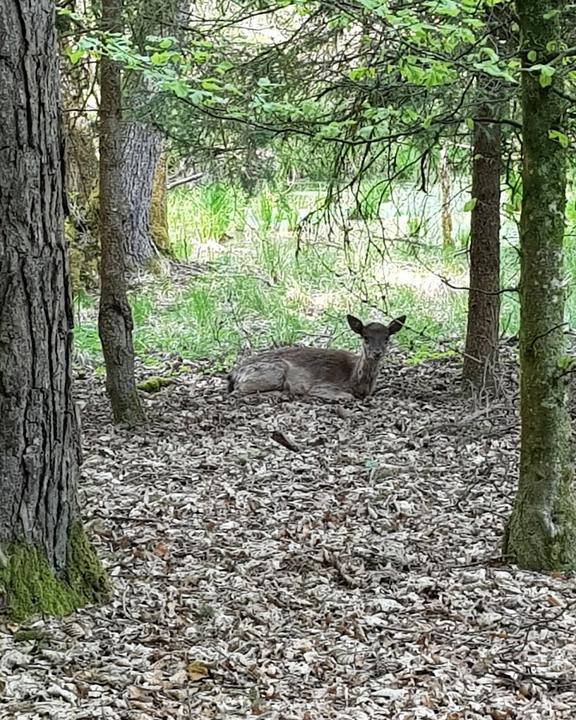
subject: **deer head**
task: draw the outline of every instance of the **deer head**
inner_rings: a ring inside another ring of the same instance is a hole
[[[368,360],[379,361],[383,356],[386,350],[391,336],[401,330],[407,317],[404,315],[394,320],[387,326],[377,322],[372,322],[365,325],[361,320],[351,315],[347,315],[348,323],[353,332],[361,336],[363,343],[363,354]]]

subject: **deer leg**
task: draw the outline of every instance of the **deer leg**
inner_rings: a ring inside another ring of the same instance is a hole
[[[328,384],[321,384],[313,386],[308,390],[308,396],[326,400],[340,401],[343,400],[354,400],[355,398],[353,394],[334,385]]]

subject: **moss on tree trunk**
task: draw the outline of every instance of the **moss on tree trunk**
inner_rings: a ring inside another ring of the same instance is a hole
[[[19,620],[35,613],[64,614],[85,603],[103,601],[109,592],[106,577],[82,529],[77,497],[80,452],[78,423],[72,392],[72,309],[63,225],[63,181],[58,104],[58,66],[54,27],[54,4],[49,0],[20,0],[17,13],[15,3],[0,3],[0,33],[9,62],[0,63],[0,113],[2,133],[0,152],[0,218],[11,218],[0,226],[0,607]]]
[[[65,615],[86,604],[103,602],[108,599],[111,587],[108,579],[80,522],[70,526],[67,550],[67,562],[65,568],[61,573],[55,574],[49,564],[42,548],[22,542],[13,542],[2,550],[2,562],[0,566],[0,585],[3,595],[3,603],[10,618],[20,621],[37,614],[56,616]]]
[[[576,569],[576,506],[573,493],[570,448],[571,428],[567,405],[567,380],[562,370],[565,352],[563,251],[566,187],[566,151],[553,137],[553,132],[562,130],[566,106],[560,95],[561,81],[555,77],[550,87],[542,87],[538,70],[522,74],[523,149],[523,197],[520,232],[521,250],[521,321],[520,344],[521,394],[521,450],[519,487],[505,536],[504,551],[507,557],[523,567],[536,570]],[[553,49],[561,45],[561,14],[564,4],[550,0],[516,0],[522,35],[522,58],[525,67],[547,62]]]
[[[168,258],[175,259],[174,253],[170,245],[168,218],[167,191],[166,187],[167,177],[167,154],[163,150],[157,163],[153,181],[149,213],[150,231],[154,242],[160,253]]]

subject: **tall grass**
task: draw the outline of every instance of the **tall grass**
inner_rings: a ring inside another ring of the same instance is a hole
[[[466,318],[467,293],[449,288],[440,278],[451,277],[454,285],[467,286],[467,258],[464,252],[447,259],[429,221],[407,214],[405,227],[414,237],[405,236],[403,243],[384,242],[377,234],[358,231],[350,244],[340,238],[310,237],[299,244],[295,230],[298,218],[317,201],[318,193],[269,186],[248,203],[235,189],[219,185],[173,191],[170,195],[170,225],[181,259],[198,259],[197,247],[228,233],[234,234],[203,272],[184,282],[154,282],[143,291],[134,292],[131,298],[135,327],[135,351],[143,360],[173,353],[191,359],[210,358],[215,369],[227,368],[239,351],[301,341],[355,348],[358,340],[346,329],[345,314],[351,312],[365,318],[389,319],[400,314],[408,315],[408,329],[396,336],[396,342],[405,348],[414,362],[461,348]],[[95,304],[85,297],[77,298],[75,342],[79,353],[99,359]],[[519,259],[514,242],[502,243],[502,282],[507,288],[518,284]],[[567,252],[567,276],[571,286],[576,282],[576,212],[570,203],[568,213]],[[512,292],[502,295],[502,331],[509,335],[518,332],[518,300]],[[567,313],[572,324],[576,323],[576,296],[569,295]]]
[[[244,218],[245,196],[239,188],[221,183],[214,183],[188,188],[183,187],[173,190],[169,196],[171,240],[176,256],[181,259],[192,258],[194,247],[211,241],[218,242],[229,233],[243,228]]]

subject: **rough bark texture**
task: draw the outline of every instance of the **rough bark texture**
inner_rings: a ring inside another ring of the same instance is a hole
[[[161,161],[162,149],[162,136],[155,128],[142,122],[132,121],[123,124],[123,185],[127,206],[125,230],[125,248],[127,267],[133,270],[146,265],[152,259],[158,256],[159,248],[154,235],[154,227],[152,223],[152,209],[154,182],[158,165]],[[166,226],[156,230],[167,235],[167,222]],[[163,197],[157,197],[156,202],[166,202],[165,192]],[[167,220],[167,212],[163,217]]]
[[[130,111],[130,117],[124,117],[124,155],[123,164],[124,184],[128,208],[126,220],[126,261],[130,270],[136,270],[145,266],[154,268],[154,261],[160,256],[171,257],[169,245],[167,203],[163,149],[163,134],[152,124],[158,111],[151,109],[150,104],[156,91],[152,84],[139,72],[127,72],[124,77],[124,104]],[[179,36],[183,31],[179,28],[187,24],[187,13],[190,3],[185,0],[135,0],[132,6],[134,13],[128,20],[134,45],[143,53],[148,52],[148,37],[167,34]],[[157,180],[164,174],[164,183],[161,187]]]
[[[63,223],[63,185],[58,110],[58,76],[54,8],[52,0],[6,0],[0,4],[0,37],[3,43],[0,64],[0,126],[3,130],[0,151],[0,410],[0,607],[19,619],[36,612],[64,613],[85,602],[103,600],[107,593],[107,580],[81,527],[76,491],[79,468],[79,430],[72,394],[72,309],[68,283]]]
[[[122,162],[121,73],[119,64],[104,55],[100,62],[101,81],[100,130],[100,230],[101,252],[101,288],[99,318],[99,331],[106,366],[107,378],[106,383],[115,421],[134,425],[140,423],[145,419],[136,387],[134,374],[133,325],[131,310],[128,302],[124,250],[125,246],[126,204],[123,185]],[[121,0],[104,0],[102,4],[102,25],[104,30],[118,33],[122,32],[121,11]]]
[[[570,455],[570,423],[567,407],[567,381],[562,369],[564,364],[564,280],[562,264],[566,185],[566,150],[548,134],[563,127],[565,111],[564,102],[558,93],[561,83],[556,77],[551,87],[541,88],[538,73],[523,72],[522,77],[523,146],[523,201],[521,217],[521,321],[520,344],[521,388],[521,448],[519,488],[507,529],[504,547],[505,554],[522,567],[537,570],[572,569],[576,568],[576,507],[573,494]],[[522,36],[522,53],[525,66],[545,62],[553,46],[559,47],[562,39],[560,13],[564,3],[549,0],[516,0]]]
[[[491,105],[487,104],[479,109],[479,116],[488,120],[475,122],[472,167],[472,197],[477,201],[471,215],[470,244],[470,273],[467,324],[463,377],[465,391],[478,392],[485,389],[494,390],[498,375],[498,349],[500,306],[500,190],[501,136],[499,124],[488,122],[491,116]]]

